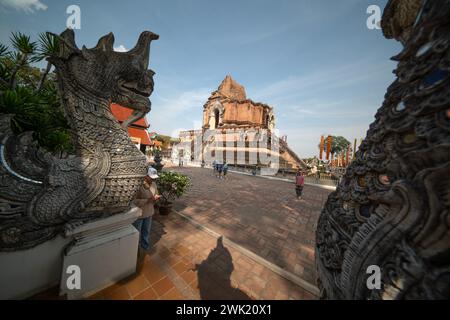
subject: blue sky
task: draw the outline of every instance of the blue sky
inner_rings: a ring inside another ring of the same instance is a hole
[[[248,97],[255,101],[266,103],[274,107],[277,128],[280,134],[287,134],[289,145],[302,157],[318,155],[317,145],[321,134],[344,135],[349,141],[365,137],[366,131],[383,99],[387,87],[394,79],[392,72],[396,64],[388,59],[400,51],[400,45],[392,40],[386,40],[379,29],[369,30],[365,24],[369,15],[366,11],[369,5],[378,5],[382,10],[387,1],[365,0],[158,0],[113,1],[0,0],[0,42],[9,44],[10,31],[19,31],[29,34],[35,39],[40,31],[63,32],[68,16],[65,9],[74,3],[81,8],[81,29],[76,31],[77,46],[94,46],[100,36],[112,31],[116,38],[115,47],[129,49],[133,47],[141,31],[150,30],[160,35],[160,39],[152,43],[150,66],[155,72],[155,88],[152,98],[152,110],[148,116],[152,131],[175,136],[178,129],[200,129],[203,104],[227,74],[246,87]]]

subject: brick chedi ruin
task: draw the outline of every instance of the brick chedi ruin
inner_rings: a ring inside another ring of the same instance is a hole
[[[258,128],[273,130],[275,126],[273,108],[263,103],[256,103],[246,97],[245,88],[232,79],[230,75],[227,75],[217,90],[213,92],[204,106],[203,115],[203,129],[228,129],[241,128],[245,129]]]
[[[266,104],[253,101],[246,96],[245,88],[227,75],[216,91],[214,91],[203,106],[203,113],[202,130],[180,131],[180,146],[174,149],[172,156],[173,160],[196,161],[207,160],[207,154],[232,164],[243,165],[257,165],[261,167],[271,166],[261,159],[261,139],[265,132],[269,134],[267,147],[263,152],[277,160],[270,163],[277,162],[280,169],[296,169],[297,167],[306,168],[306,164],[288,147],[286,140],[274,136],[275,124],[274,108]],[[194,140],[203,135],[201,145],[194,146],[199,142]],[[275,137],[277,141],[271,141],[271,137]]]

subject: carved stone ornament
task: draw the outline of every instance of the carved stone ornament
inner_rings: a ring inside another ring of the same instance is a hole
[[[142,32],[135,47],[127,52],[113,52],[114,35],[110,33],[100,39],[94,48],[77,48],[73,30],[68,29],[59,35],[53,35],[60,40],[60,53],[48,59],[56,68],[59,93],[66,117],[70,125],[72,137],[77,154],[63,158],[54,156],[37,147],[31,138],[31,133],[25,133],[15,137],[10,130],[10,116],[1,116],[0,125],[0,251],[13,251],[32,247],[52,238],[62,231],[65,223],[77,221],[83,222],[121,212],[128,209],[147,172],[146,158],[135,146],[128,136],[126,129],[128,125],[143,117],[150,109],[149,97],[153,90],[153,70],[148,70],[150,43],[159,36],[149,31]],[[111,101],[133,109],[133,113],[121,126],[110,111]]]
[[[395,72],[397,79],[388,87],[385,99],[356,154],[356,159],[348,168],[336,191],[330,195],[319,219],[316,235],[316,264],[321,297],[325,299],[450,299],[450,58],[450,0],[424,1],[422,5],[416,1],[388,1],[382,20],[383,31],[386,36],[402,41],[404,48],[393,60],[399,61]],[[380,271],[381,287],[374,289],[367,285],[369,266],[378,266]]]

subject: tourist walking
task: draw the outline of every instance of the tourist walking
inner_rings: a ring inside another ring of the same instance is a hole
[[[295,179],[295,187],[297,199],[301,199],[303,189],[304,185],[304,179],[303,172],[299,169],[298,168]]]
[[[137,194],[134,204],[142,210],[142,216],[137,220],[133,224],[140,234],[139,247],[139,257],[142,258],[145,256],[145,251],[148,251],[150,248],[150,233],[152,221],[152,217],[154,213],[154,206],[155,202],[159,200],[160,196],[158,192],[155,180],[159,178],[157,174],[157,170],[150,166],[148,169],[147,176],[145,176],[143,183],[140,189]]]
[[[222,179],[223,164],[219,162],[216,164],[217,168],[217,173],[216,177],[220,179]]]
[[[228,170],[228,165],[226,161],[225,161],[223,165],[222,171],[223,173],[223,177],[225,180]]]
[[[216,160],[213,160],[212,164],[213,170],[213,174],[215,174],[217,170],[217,164]]]

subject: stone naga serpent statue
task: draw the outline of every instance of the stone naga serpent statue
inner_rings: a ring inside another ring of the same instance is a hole
[[[418,1],[389,1],[384,11],[381,24],[384,36],[401,41],[404,47],[393,59],[399,62],[395,72],[397,79],[388,87],[385,99],[356,154],[356,158],[348,168],[336,191],[330,195],[319,219],[316,235],[316,263],[321,299],[450,299],[450,58],[450,0]],[[366,285],[370,276],[374,275],[369,266],[375,270],[379,267],[381,284],[379,288]]]
[[[15,137],[10,130],[10,116],[2,116],[0,123],[0,251],[11,251],[30,248],[52,238],[62,231],[66,223],[76,221],[83,222],[122,212],[128,209],[146,173],[146,158],[132,142],[126,131],[128,125],[143,117],[150,109],[149,97],[153,90],[153,71],[148,69],[150,45],[151,41],[158,39],[158,35],[148,31],[142,32],[135,47],[126,53],[113,51],[114,35],[110,33],[101,38],[93,49],[80,48],[76,47],[73,30],[68,29],[59,35],[52,35],[59,39],[60,46],[59,53],[48,59],[56,68],[59,93],[75,146],[76,154],[68,157],[57,157],[37,147],[31,137],[31,133],[25,133]],[[121,126],[112,114],[110,107],[111,101],[133,109],[133,113]]]

